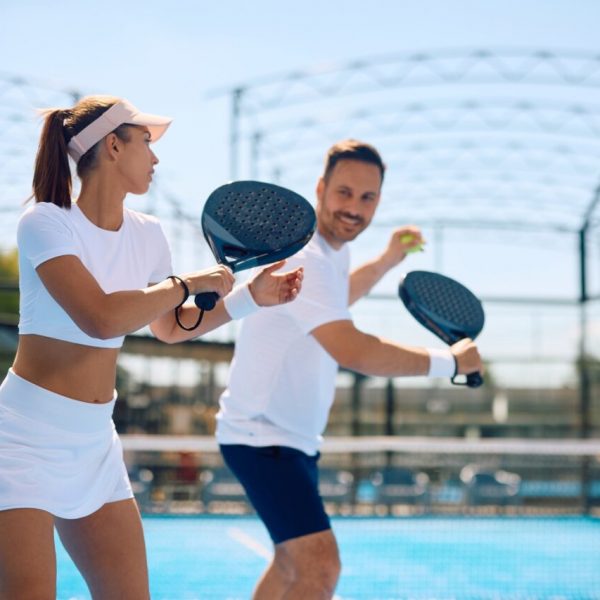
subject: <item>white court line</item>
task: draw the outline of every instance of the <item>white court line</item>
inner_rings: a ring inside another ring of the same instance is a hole
[[[273,553],[251,536],[246,533],[242,530],[236,527],[231,527],[227,529],[227,535],[259,556],[263,558],[268,562],[272,561]],[[341,596],[335,595],[333,600],[343,600]]]
[[[237,527],[230,527],[227,531],[228,536],[244,546],[259,556],[270,562],[273,556],[272,552],[259,542],[249,535]]]

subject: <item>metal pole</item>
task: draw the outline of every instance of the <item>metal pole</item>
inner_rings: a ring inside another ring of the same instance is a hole
[[[351,434],[352,436],[356,436],[360,435],[361,423],[360,419],[361,399],[361,392],[362,384],[366,377],[364,375],[355,372],[353,375],[354,380],[352,388],[352,411]]]
[[[591,390],[588,365],[587,348],[587,302],[589,298],[587,290],[587,233],[588,225],[586,222],[579,232],[578,248],[579,252],[580,286],[580,295],[579,299],[580,309],[580,330],[579,369],[580,413],[580,438],[589,438],[590,424]],[[581,496],[584,513],[589,514],[591,509],[590,494],[590,464],[589,457],[583,457],[581,467]]]
[[[386,385],[386,390],[385,394],[386,402],[385,409],[386,407],[385,435],[390,436],[394,435],[394,424],[395,404],[393,379],[388,379]]]
[[[260,144],[261,143],[263,134],[259,131],[255,131],[251,139],[251,155],[250,174],[252,179],[254,180],[258,179],[259,175]]]
[[[385,406],[386,412],[385,435],[390,436],[394,436],[394,423],[395,403],[395,399],[393,379],[387,379],[385,396],[386,402]],[[389,451],[386,452],[385,463],[388,468],[392,465],[393,453]]]
[[[362,385],[366,377],[360,373],[354,371],[353,376],[354,379],[352,389],[352,407],[351,436],[359,436],[361,433],[361,421],[360,417],[362,389]],[[352,487],[352,503],[356,504],[359,480],[358,457],[356,453],[352,453],[350,459],[351,470],[354,477]]]
[[[240,134],[239,130],[240,126],[241,104],[242,97],[244,92],[244,88],[235,88],[232,92],[231,132],[230,135],[230,176],[232,180],[237,180],[239,173],[239,138]]]
[[[579,255],[580,283],[580,295],[579,299],[580,309],[580,338],[579,361],[580,421],[580,437],[585,438],[589,436],[590,430],[591,389],[588,365],[587,348],[587,303],[589,299],[587,287],[587,233],[594,213],[600,201],[600,186],[598,186],[585,212],[579,233],[578,245]],[[590,514],[591,508],[590,457],[583,457],[581,468],[581,495],[584,513]]]
[[[442,224],[437,221],[434,225],[434,270],[441,273],[443,269],[443,259],[444,229]]]
[[[588,228],[586,224],[579,232],[579,259],[580,281],[580,303],[585,303],[589,299],[587,289],[587,230]]]

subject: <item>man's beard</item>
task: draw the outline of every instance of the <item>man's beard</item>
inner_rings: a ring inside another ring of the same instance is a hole
[[[345,241],[349,241],[353,240],[363,231],[367,225],[363,217],[352,215],[344,211],[337,211],[332,214],[332,231],[338,239]],[[348,232],[347,228],[350,224],[354,225],[352,232]]]

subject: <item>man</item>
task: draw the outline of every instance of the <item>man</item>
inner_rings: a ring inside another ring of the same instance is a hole
[[[367,375],[389,377],[423,375],[445,376],[482,370],[477,347],[468,339],[442,350],[403,346],[365,333],[355,328],[348,307],[367,293],[389,269],[403,261],[409,249],[424,242],[417,227],[397,228],[383,253],[349,274],[349,251],[346,243],[356,238],[370,223],[379,202],[385,167],[375,147],[348,139],[333,146],[326,157],[325,170],[317,185],[317,233],[304,249],[287,262],[292,266],[304,266],[303,288],[297,299],[290,304],[259,311],[244,320],[236,346],[228,387],[222,396],[216,433],[225,461],[237,476],[275,544],[274,557],[255,589],[254,600],[331,599],[341,570],[336,541],[318,491],[318,450],[334,395],[338,364]]]

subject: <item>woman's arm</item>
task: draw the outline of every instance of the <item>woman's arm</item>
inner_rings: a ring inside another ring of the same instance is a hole
[[[48,260],[37,267],[37,272],[42,282],[52,296],[87,335],[102,339],[117,337],[137,330],[152,322],[181,303],[184,292],[180,284],[170,279],[142,289],[109,293],[105,293],[92,275],[75,255],[65,255]],[[182,276],[191,293],[214,292],[224,297],[232,288],[234,279],[230,270],[222,265],[218,265],[205,270],[187,274]]]
[[[276,305],[286,303],[294,300],[300,291],[303,277],[303,271],[302,267],[283,273],[274,273],[284,265],[285,261],[280,261],[264,269],[251,279],[248,285],[250,295],[248,302],[254,305],[251,309]],[[198,327],[190,331],[180,328],[176,321],[173,309],[152,322],[150,326],[152,331],[157,338],[168,343],[176,343],[200,336],[228,322],[237,315],[230,315],[227,311],[227,300],[220,300],[213,310],[205,312],[202,321]],[[199,309],[191,302],[182,307],[179,311],[179,319],[185,327],[191,327],[198,321]]]

